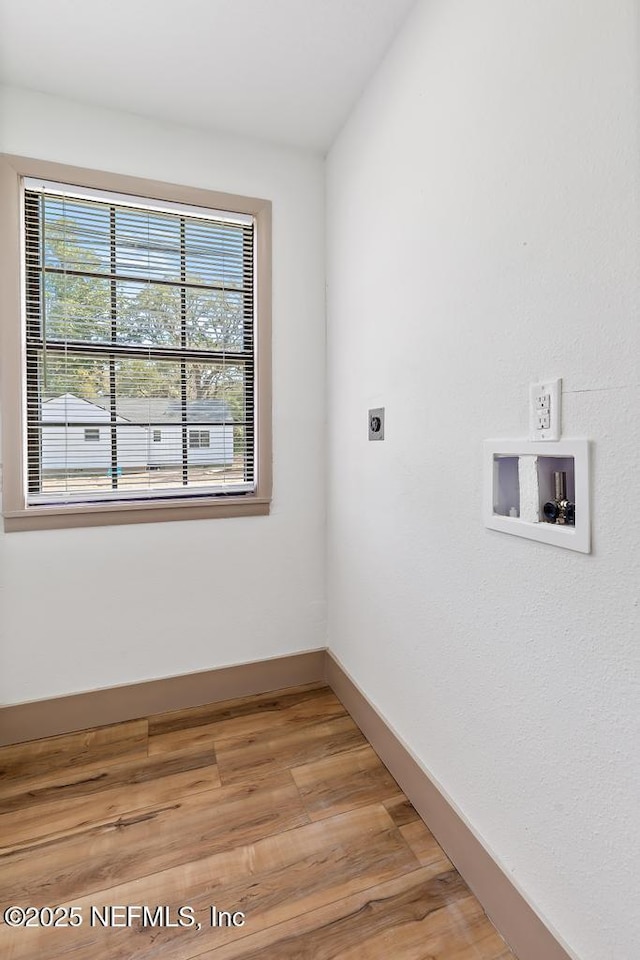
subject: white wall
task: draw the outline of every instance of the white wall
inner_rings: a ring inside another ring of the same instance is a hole
[[[211,134],[130,115],[86,107],[44,96],[8,89],[0,97],[0,147],[1,151],[224,191],[270,198],[273,203],[274,502],[271,517],[215,520],[11,534],[0,537],[1,606],[3,638],[0,644],[0,700],[10,703],[243,662],[325,645],[324,582],[324,192],[322,159],[314,155]]]
[[[419,3],[328,158],[329,576],[329,644],[348,670],[444,788],[522,890],[582,960],[635,960],[640,942],[640,912],[637,908],[640,794],[640,490],[639,157],[638,4],[633,0],[434,0]],[[564,433],[594,439],[594,552],[586,556],[485,530],[481,518],[481,439],[526,435],[528,382],[554,376],[564,377]],[[386,440],[367,443],[366,410],[386,406]]]

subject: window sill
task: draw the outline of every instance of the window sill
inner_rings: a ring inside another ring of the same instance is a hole
[[[6,533],[22,531],[153,522],[163,522],[249,516],[267,516],[270,511],[270,499],[258,497],[228,497],[223,500],[211,498],[188,503],[179,500],[143,503],[111,503],[70,506],[61,505],[33,506],[22,510],[4,512],[4,528]]]

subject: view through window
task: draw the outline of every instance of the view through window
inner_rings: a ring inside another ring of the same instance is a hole
[[[188,497],[234,494],[255,491],[254,222],[252,216],[212,211],[28,180],[25,189],[27,504]]]

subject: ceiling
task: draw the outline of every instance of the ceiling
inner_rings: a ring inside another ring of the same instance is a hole
[[[107,0],[0,0],[0,82],[98,105],[326,152],[415,0]]]

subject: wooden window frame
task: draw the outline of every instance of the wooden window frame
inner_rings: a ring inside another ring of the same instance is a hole
[[[5,532],[53,528],[241,516],[263,516],[269,514],[272,488],[271,417],[271,201],[218,192],[205,189],[80,168],[52,162],[0,154],[0,268],[1,384],[3,476],[3,511]],[[86,188],[249,215],[255,217],[256,231],[256,350],[255,359],[256,491],[240,495],[229,494],[140,501],[26,505],[25,350],[24,341],[25,309],[24,244],[22,216],[22,178],[28,177],[76,185]]]

